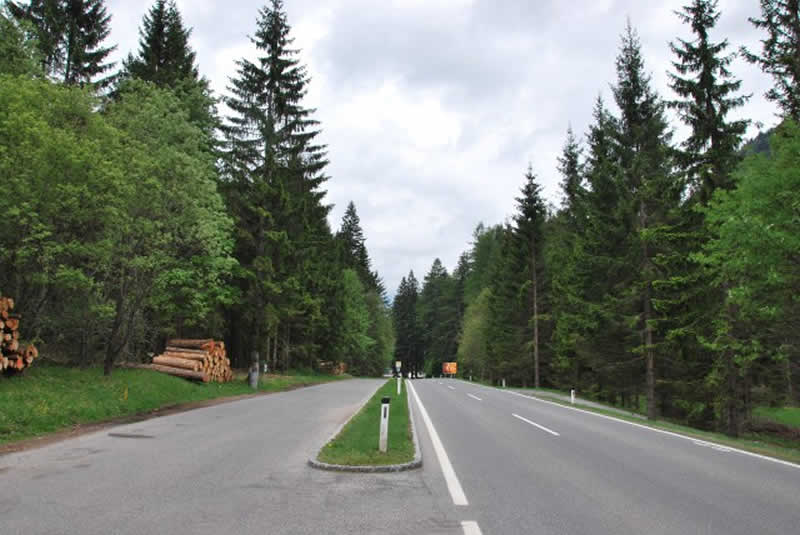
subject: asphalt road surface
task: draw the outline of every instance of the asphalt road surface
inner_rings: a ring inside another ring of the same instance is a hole
[[[244,400],[109,429],[38,449],[0,457],[0,534],[227,534],[588,534],[797,534],[800,530],[800,466],[771,461],[502,391],[459,381],[430,379],[414,381],[413,411],[425,462],[423,469],[399,474],[345,474],[316,471],[305,462],[383,381],[379,380],[346,381]]]
[[[454,380],[414,381],[414,388],[436,430],[468,505],[461,505],[462,517],[471,519],[485,534],[655,534],[786,535],[800,533],[800,466],[757,457],[672,434],[660,432],[510,392]]]

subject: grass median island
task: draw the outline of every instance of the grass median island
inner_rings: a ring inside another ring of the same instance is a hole
[[[145,369],[115,369],[111,377],[103,377],[101,367],[83,369],[51,364],[38,363],[21,376],[8,378],[0,377],[0,422],[0,445],[71,428],[77,425],[101,422],[117,418],[136,415],[175,405],[255,393],[242,377],[228,383],[197,383]],[[295,387],[337,380],[348,376],[331,376],[302,372],[294,375],[262,377],[259,392],[268,392],[285,390]]]
[[[319,461],[331,464],[358,466],[373,465],[385,465],[406,463],[414,460],[415,450],[411,433],[405,381],[401,389],[401,394],[397,396],[396,379],[391,379],[378,390],[361,410],[353,417],[336,437],[323,447],[318,457]],[[381,399],[385,396],[390,397],[389,429],[388,434],[388,450],[385,454],[378,451]]]

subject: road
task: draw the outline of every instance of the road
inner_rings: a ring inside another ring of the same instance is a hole
[[[504,391],[460,381],[443,379],[414,382],[414,387],[445,449],[469,505],[462,506],[462,516],[476,522],[484,534],[718,534],[722,535],[787,534],[800,533],[800,466],[777,463],[695,441]]]
[[[791,534],[800,526],[800,467],[765,460],[529,398],[460,381],[427,379],[412,382],[421,405],[412,405],[425,463],[424,469],[396,474],[342,474],[313,470],[305,462],[383,381],[379,380],[345,381],[229,403],[109,429],[30,451],[0,457],[0,534],[33,534],[349,534],[506,534]]]

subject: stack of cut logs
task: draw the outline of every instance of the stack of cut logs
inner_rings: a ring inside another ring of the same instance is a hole
[[[11,312],[14,307],[14,299],[6,297],[0,297],[0,370],[9,373],[20,372],[30,366],[38,355],[38,351],[33,344],[22,346],[19,341],[19,332],[20,316]]]
[[[167,342],[166,351],[161,355],[154,357],[152,368],[157,371],[180,377],[206,382],[226,382],[232,380],[233,375],[223,342],[210,339],[172,339]]]

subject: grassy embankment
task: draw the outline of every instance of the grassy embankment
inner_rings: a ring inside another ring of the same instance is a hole
[[[650,421],[623,414],[613,410],[608,410],[582,405],[578,402],[575,406],[580,409],[654,428],[674,432],[702,440],[709,441],[755,453],[774,457],[800,464],[800,440],[779,436],[773,433],[755,432],[744,433],[740,438],[733,438],[725,434],[701,430],[665,420]],[[781,408],[773,408],[759,407],[754,410],[754,416],[757,420],[773,422],[800,429],[800,408],[785,407]],[[506,389],[522,391],[564,406],[573,406],[568,402],[547,394],[554,393],[562,395],[569,395],[569,393],[551,389],[539,389],[510,387]],[[616,408],[609,405],[609,409]]]
[[[95,423],[148,412],[175,405],[254,393],[242,378],[223,384],[212,383],[206,384],[192,382],[145,369],[115,369],[111,377],[103,377],[101,367],[81,369],[37,362],[35,366],[25,372],[21,377],[0,378],[0,445],[11,442],[39,436],[83,424]],[[305,374],[263,377],[260,386],[261,393],[285,390],[295,387],[325,382],[342,378],[322,375]]]
[[[405,382],[398,397],[395,379],[391,379],[377,391],[357,415],[352,418],[337,436],[322,449],[317,459],[325,463],[347,465],[382,465],[406,463],[413,460],[415,452],[410,425]],[[378,449],[381,397],[390,396],[389,430],[388,435],[388,449],[386,453],[380,453]]]

